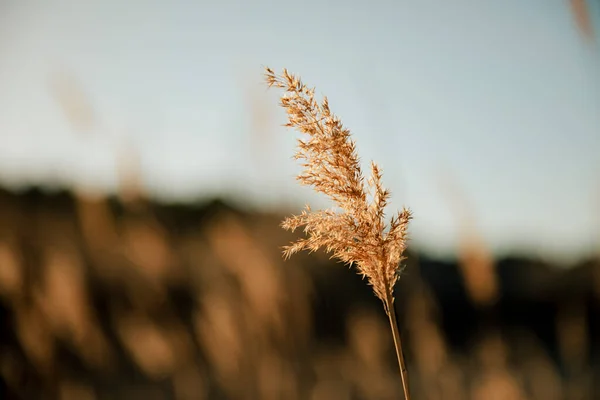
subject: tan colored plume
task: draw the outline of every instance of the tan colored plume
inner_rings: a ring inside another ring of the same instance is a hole
[[[393,302],[393,289],[400,275],[404,252],[406,248],[408,224],[412,213],[405,208],[392,217],[387,227],[384,211],[391,193],[382,185],[382,170],[372,161],[370,179],[365,183],[355,145],[349,131],[331,111],[326,96],[319,104],[314,96],[314,89],[303,84],[301,80],[284,69],[282,75],[276,75],[270,68],[266,68],[265,78],[268,85],[283,89],[284,93],[281,97],[281,106],[286,110],[288,117],[287,127],[294,128],[307,137],[298,140],[298,149],[294,158],[302,161],[303,171],[297,178],[301,184],[311,186],[315,191],[327,195],[333,202],[336,208],[314,211],[307,205],[303,213],[285,219],[281,226],[292,231],[303,226],[306,236],[285,248],[284,255],[288,257],[302,250],[315,251],[322,248],[343,262],[357,267],[359,273],[367,278],[376,295],[383,303],[393,331],[406,399],[409,398],[406,374]]]

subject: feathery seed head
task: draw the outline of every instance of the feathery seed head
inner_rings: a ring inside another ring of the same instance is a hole
[[[344,127],[340,119],[332,113],[326,96],[319,104],[314,97],[314,88],[309,88],[296,76],[284,69],[281,75],[277,75],[268,66],[265,70],[265,79],[269,87],[274,86],[284,90],[279,103],[287,111],[288,121],[285,126],[295,129],[308,136],[299,140],[295,159],[300,160],[303,170],[297,178],[301,184],[311,186],[315,191],[327,195],[342,212],[336,212],[332,209],[312,211],[308,205],[302,213],[285,219],[282,224],[282,228],[293,231],[304,226],[305,237],[284,248],[284,257],[288,258],[293,254],[302,250],[315,251],[322,247],[344,263],[355,265],[362,276],[367,278],[376,295],[386,304],[393,299],[393,288],[399,277],[400,267],[406,247],[408,224],[411,218],[411,212],[405,208],[392,218],[387,230],[384,211],[391,193],[382,186],[382,169],[374,161],[371,165],[371,176],[365,185],[358,155],[349,130]]]

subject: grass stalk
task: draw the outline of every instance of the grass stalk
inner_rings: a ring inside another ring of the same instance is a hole
[[[385,210],[391,193],[382,185],[382,169],[372,161],[370,178],[365,183],[355,143],[339,118],[331,112],[327,98],[319,102],[314,97],[314,88],[309,88],[296,76],[290,74],[284,69],[282,75],[276,75],[271,69],[266,68],[266,81],[268,85],[282,89],[285,93],[281,96],[280,105],[286,110],[288,117],[287,127],[293,128],[306,136],[299,140],[295,158],[302,161],[304,171],[296,177],[300,183],[312,187],[315,191],[328,196],[336,205],[333,209],[313,211],[308,204],[301,214],[286,218],[282,224],[283,228],[293,231],[302,227],[307,236],[285,247],[284,256],[288,257],[302,250],[316,251],[322,247],[335,258],[357,269],[359,274],[366,277],[375,294],[382,302],[389,318],[401,375],[405,399],[410,400],[407,373],[394,306],[393,288],[400,277],[403,254],[406,248],[408,223],[412,217],[410,210],[405,208],[392,217],[388,225],[385,220]]]
[[[409,388],[408,373],[404,358],[401,339],[400,332],[395,309],[393,299],[389,296],[386,300],[387,313],[389,320],[393,336],[396,353],[401,377],[405,400],[410,400],[410,393]]]

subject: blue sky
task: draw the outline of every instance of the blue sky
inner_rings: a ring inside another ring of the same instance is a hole
[[[552,257],[567,257],[591,251],[600,241],[600,59],[598,47],[587,45],[578,34],[566,0],[447,1],[443,0],[354,2],[184,1],[3,1],[0,10],[0,182],[10,186],[44,182],[69,186],[85,184],[112,191],[116,185],[115,158],[124,143],[137,149],[145,188],[156,196],[172,200],[228,194],[260,207],[282,205],[295,208],[307,201],[323,207],[328,204],[292,179],[298,169],[292,160],[295,135],[280,128],[284,115],[277,105],[277,93],[267,91],[262,83],[262,65],[296,72],[320,94],[327,94],[332,108],[353,132],[363,161],[376,160],[384,169],[384,181],[395,197],[391,208],[409,205],[416,214],[411,232],[416,244],[445,253],[455,247],[461,211],[452,205],[446,186],[453,187],[482,235],[496,251],[518,250],[539,252]],[[93,125],[81,129],[69,122],[50,88],[54,78],[61,73],[75,78],[95,112]],[[591,10],[597,40],[600,29],[600,4],[592,1]]]

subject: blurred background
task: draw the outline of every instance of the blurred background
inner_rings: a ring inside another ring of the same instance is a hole
[[[283,261],[280,248],[298,236],[280,229],[280,221],[309,202],[314,208],[330,206],[327,200],[294,182],[300,167],[292,160],[296,135],[280,126],[286,121],[275,90],[266,90],[262,67],[287,68],[329,98],[332,109],[353,133],[364,166],[373,159],[384,169],[384,183],[393,192],[390,213],[405,204],[414,211],[406,271],[397,287],[396,300],[414,399],[599,399],[600,389],[600,0],[409,1],[276,3],[265,1],[0,1],[0,399],[397,399],[403,397],[388,322],[380,303],[359,276],[320,252]]]

